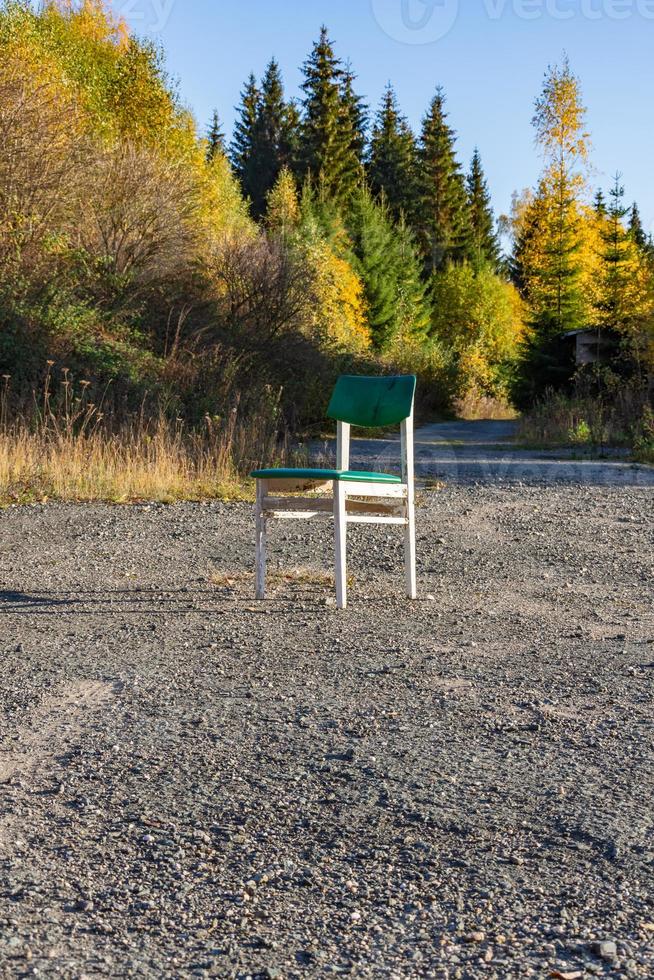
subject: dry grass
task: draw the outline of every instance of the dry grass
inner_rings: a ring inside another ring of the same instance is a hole
[[[241,495],[244,489],[228,456],[224,451],[213,452],[197,445],[193,439],[185,440],[171,433],[162,423],[151,436],[131,433],[114,435],[95,433],[89,436],[46,436],[24,430],[0,434],[0,503],[16,503],[52,499],[72,501],[98,501],[125,502],[140,500],[171,502],[182,499],[201,499]]]
[[[460,418],[466,420],[513,420],[517,418],[517,413],[513,406],[506,400],[470,392],[464,397],[456,400],[454,404],[456,415]]]
[[[0,505],[56,499],[62,501],[104,501],[123,503],[140,500],[167,502],[207,499],[249,499],[253,492],[244,477],[248,470],[264,463],[270,465],[283,459],[284,450],[279,448],[275,426],[268,409],[260,418],[240,419],[237,407],[224,419],[206,417],[201,428],[190,432],[181,419],[171,421],[162,416],[148,420],[141,415],[122,423],[115,432],[99,406],[86,402],[84,382],[75,396],[72,384],[65,375],[62,385],[65,390],[54,406],[49,379],[30,413],[12,416],[8,406],[7,383],[0,393]]]

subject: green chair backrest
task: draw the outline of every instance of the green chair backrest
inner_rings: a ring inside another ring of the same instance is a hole
[[[357,426],[370,428],[398,424],[406,419],[411,415],[417,380],[415,376],[376,377],[354,376],[341,376],[337,382],[327,412],[329,418]]]

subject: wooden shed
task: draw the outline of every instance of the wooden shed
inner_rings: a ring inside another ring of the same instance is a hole
[[[563,335],[565,339],[573,340],[575,344],[575,359],[578,367],[593,364],[607,360],[615,347],[615,337],[609,332],[595,328],[588,328],[569,332]]]

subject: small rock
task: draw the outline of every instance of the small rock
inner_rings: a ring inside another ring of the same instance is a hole
[[[597,956],[605,960],[611,960],[617,957],[617,949],[615,941],[597,941],[591,944],[591,951]]]

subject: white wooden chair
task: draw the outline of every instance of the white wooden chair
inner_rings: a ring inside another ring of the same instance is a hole
[[[404,527],[406,589],[409,599],[417,598],[416,569],[413,421],[413,411],[416,383],[415,376],[389,377],[366,377],[344,376],[337,381],[328,410],[327,416],[338,421],[336,469],[261,469],[250,474],[256,479],[256,597],[265,599],[267,521],[278,519],[333,519],[335,540],[335,574],[337,605],[341,610],[347,606],[347,526],[354,523],[397,525]],[[349,470],[351,425],[369,428],[383,427],[401,424],[401,477],[390,474]],[[331,490],[331,496],[299,497],[278,495]]]

